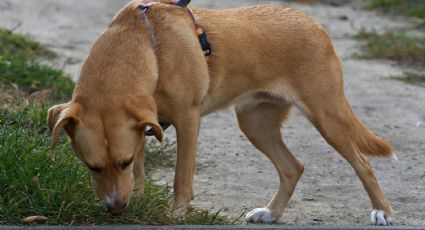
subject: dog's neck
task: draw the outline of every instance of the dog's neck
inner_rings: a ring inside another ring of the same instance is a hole
[[[155,54],[149,40],[149,37],[137,14],[136,10],[131,7],[127,7],[118,14],[105,32],[101,35],[93,46],[91,51],[82,68],[81,75],[76,87],[75,94],[93,94],[94,91],[107,95],[118,93],[142,92],[146,95],[152,95],[155,90],[158,77],[158,69]]]
[[[150,9],[147,15],[155,33],[155,38],[158,44],[158,51],[153,50],[150,36],[143,21],[140,17],[140,10],[136,2],[132,2],[117,15],[108,28],[99,38],[93,46],[91,51],[83,66],[80,78],[74,93],[74,97],[86,97],[95,95],[99,97],[114,97],[114,95],[124,95],[139,94],[153,97],[160,86],[159,75],[160,70],[159,63],[164,67],[175,69],[172,74],[178,74],[182,70],[188,71],[191,67],[185,60],[180,60],[183,53],[200,53],[195,58],[200,60],[204,58],[198,47],[193,45],[199,42],[195,36],[186,36],[193,33],[193,22],[186,11],[167,4],[160,4]],[[163,76],[168,78],[172,76]]]

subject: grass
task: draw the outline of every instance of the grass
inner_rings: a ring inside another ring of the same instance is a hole
[[[409,84],[417,85],[420,86],[425,87],[425,73],[406,72],[401,76],[391,76],[391,79],[399,80]]]
[[[401,64],[408,67],[414,67],[417,71],[410,71],[398,76],[392,76],[391,79],[400,80],[406,83],[422,86],[425,86],[425,37],[414,37],[405,33],[397,32],[391,32],[379,33],[372,31],[361,30],[354,38],[365,41],[360,53],[355,54],[356,57],[370,59],[387,59],[396,61]]]
[[[155,181],[148,179],[145,184],[145,194],[140,197],[133,197],[128,211],[120,216],[112,216],[105,211],[101,202],[96,199],[91,185],[89,173],[85,166],[77,160],[70,147],[69,141],[62,135],[55,151],[50,150],[50,139],[46,122],[47,110],[49,104],[59,100],[67,100],[71,95],[74,84],[62,71],[37,63],[37,59],[48,52],[41,46],[35,42],[23,37],[4,30],[0,30],[0,107],[0,225],[22,225],[22,219],[29,216],[40,215],[49,218],[41,224],[50,225],[79,225],[132,224],[162,225],[177,224],[230,224],[238,221],[221,216],[218,212],[190,208],[188,214],[180,218],[173,218],[169,213],[168,202],[172,194],[169,187],[156,185]],[[170,155],[174,153],[174,143],[167,142],[164,146],[149,142],[145,151],[147,171],[163,165],[172,166]],[[48,91],[51,96],[45,97],[37,103],[28,100],[29,95],[39,91]]]
[[[358,55],[363,58],[371,58],[388,59],[393,60],[412,65],[419,65],[425,63],[425,38],[421,37],[414,37],[410,36],[405,33],[398,33],[388,32],[380,34],[374,31],[361,30],[355,37],[355,38],[366,41],[362,49],[362,53]]]
[[[156,141],[148,141],[145,146],[145,170],[148,175],[155,169],[161,167],[174,167],[175,161],[173,157],[176,153],[175,142],[172,142],[166,139],[160,144]]]
[[[96,200],[90,181],[88,170],[75,157],[66,138],[62,138],[56,151],[50,150],[49,145],[50,141],[45,122],[46,107],[30,107],[20,111],[10,111],[4,110],[0,111],[0,219],[3,224],[10,224],[17,225],[22,224],[21,219],[28,216],[39,215],[49,217],[45,224],[50,225],[135,224],[223,224],[231,223],[233,221],[217,214],[202,210],[191,209],[187,215],[181,218],[174,218],[169,215],[168,199],[172,196],[169,188],[155,185],[154,181],[148,180],[145,184],[146,194],[140,197],[133,197],[131,207],[124,215],[115,217],[108,214],[101,203]],[[146,152],[148,158],[158,153],[169,152],[172,144],[150,149]]]
[[[39,92],[47,92],[48,96],[46,96],[57,100],[63,100],[69,97],[72,93],[74,86],[74,84],[62,71],[39,63],[39,58],[51,54],[45,48],[32,40],[20,35],[17,35],[8,30],[0,29],[0,81],[1,87],[6,89],[15,88],[20,90],[29,95]]]
[[[419,18],[420,19],[425,20],[425,2],[422,0],[367,0],[366,3],[366,8],[370,9],[374,9],[382,11],[382,12],[394,15],[403,15],[411,17]]]

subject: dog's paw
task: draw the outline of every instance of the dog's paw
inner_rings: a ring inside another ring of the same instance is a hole
[[[136,186],[134,190],[134,192],[133,190],[135,196],[142,196],[144,193],[144,187],[143,185],[141,186]]]
[[[276,218],[272,216],[272,215],[271,211],[266,208],[257,208],[246,214],[246,221],[250,222],[261,223],[272,223],[276,221]]]
[[[380,210],[373,210],[371,214],[371,220],[373,225],[386,226],[392,225],[393,221],[393,218],[390,216],[385,215],[384,211]]]
[[[188,210],[183,208],[179,208],[177,209],[173,209],[171,212],[171,216],[175,218],[180,218],[184,216],[185,214],[186,216],[187,211]]]
[[[176,202],[173,200],[171,200],[172,204],[170,207],[171,207],[171,215],[176,218],[182,217],[183,216],[187,213],[188,207],[188,203],[186,202]]]

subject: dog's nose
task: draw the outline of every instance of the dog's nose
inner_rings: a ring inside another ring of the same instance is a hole
[[[127,203],[123,203],[118,201],[115,201],[115,202],[111,204],[112,203],[107,203],[106,205],[108,212],[109,212],[114,215],[118,215],[121,214],[127,209],[128,205]]]

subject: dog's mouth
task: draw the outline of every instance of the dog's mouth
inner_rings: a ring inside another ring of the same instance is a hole
[[[127,203],[123,205],[119,207],[118,208],[115,204],[113,207],[111,207],[107,205],[106,206],[107,211],[111,214],[111,215],[116,216],[123,214],[128,208],[129,206]]]
[[[170,127],[172,125],[169,123],[159,122],[160,125],[163,130],[164,131]],[[147,136],[153,136],[155,135],[153,129],[150,129],[146,131],[145,134]]]

